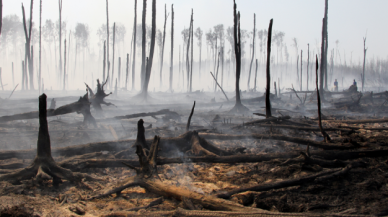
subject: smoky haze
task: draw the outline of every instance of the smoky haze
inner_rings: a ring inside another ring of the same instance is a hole
[[[270,19],[274,18],[274,29],[271,58],[272,80],[280,83],[281,88],[286,88],[292,85],[299,91],[296,62],[303,49],[302,73],[307,73],[307,43],[310,47],[309,90],[313,89],[314,74],[312,68],[314,56],[320,53],[322,21],[324,13],[324,1],[297,0],[255,1],[242,0],[236,2],[241,15],[242,41],[242,70],[240,86],[242,90],[247,90],[247,84],[252,52],[251,50],[253,25],[253,14],[256,13],[256,38],[254,59],[258,59],[257,90],[263,93],[265,84],[266,31]],[[221,32],[217,27],[223,26],[224,64],[220,66],[218,79],[226,91],[230,92],[234,91],[234,55],[228,37],[228,28],[233,27],[233,1],[216,0],[202,1],[157,1],[157,36],[159,31],[163,32],[164,18],[164,4],[166,4],[169,15],[167,20],[163,70],[163,86],[159,86],[161,47],[156,43],[149,91],[167,91],[169,77],[171,32],[171,4],[174,4],[175,17],[174,36],[174,73],[173,88],[175,92],[186,92],[186,59],[183,55],[186,49],[183,39],[182,30],[189,28],[191,7],[194,12],[194,31],[199,27],[203,31],[202,40],[202,56],[201,71],[199,71],[199,53],[198,38],[194,37],[193,90],[214,91],[214,83],[209,71],[216,72],[216,57],[220,47],[220,40],[216,51],[214,41],[215,31]],[[328,48],[328,80],[330,88],[337,77],[341,89],[347,88],[355,78],[359,83],[362,70],[363,54],[363,37],[367,36],[366,90],[381,89],[385,83],[387,67],[386,51],[388,48],[385,42],[388,33],[381,27],[388,16],[383,9],[388,7],[387,1],[340,0],[342,1],[329,1],[328,26],[329,39]],[[106,38],[106,1],[85,0],[81,1],[68,0],[63,2],[62,15],[62,61],[64,61],[64,40],[67,40],[67,57],[66,70],[68,74],[66,89],[85,89],[84,81],[95,88],[97,78],[102,79],[103,67],[103,42]],[[19,83],[17,90],[22,90],[22,81],[21,63],[24,58],[24,45],[25,41],[22,23],[21,2],[24,6],[28,20],[30,1],[3,0],[3,27],[0,39],[0,65],[2,69],[2,81],[6,90],[11,90]],[[58,24],[59,14],[58,1],[43,1],[42,24],[42,75],[45,89],[63,90],[58,67],[59,63]],[[126,55],[131,53],[131,42],[133,29],[134,1],[115,0],[109,2],[109,22],[110,32],[109,61],[113,63],[113,24],[116,23],[116,36],[114,60],[114,81],[117,77],[119,66],[119,56],[121,60],[121,78],[119,89],[125,86]],[[33,7],[33,26],[31,43],[34,47],[34,85],[36,90],[38,85],[39,17],[39,1],[35,0]],[[140,91],[141,41],[140,28],[137,28],[136,64],[135,77],[135,90]],[[138,0],[137,9],[137,24],[141,25],[142,1]],[[151,1],[147,5],[147,25],[151,26]],[[132,70],[128,77],[128,90],[132,89]],[[307,88],[307,76],[303,74],[302,90]],[[249,87],[253,87],[253,75]],[[255,63],[251,69],[254,76]],[[14,66],[14,75],[12,75],[12,62]],[[128,64],[131,70],[132,58]],[[178,70],[181,59],[181,71]]]

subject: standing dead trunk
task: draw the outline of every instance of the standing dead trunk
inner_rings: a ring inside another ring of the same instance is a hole
[[[2,13],[3,7],[2,0],[0,0],[0,34],[1,36],[2,24],[2,16],[3,18]]]
[[[256,65],[255,74],[254,87],[254,91],[256,91],[257,76],[258,64],[258,59],[256,59]]]
[[[136,56],[136,36],[137,14],[137,0],[135,0],[134,13],[134,19],[133,36],[133,51],[132,68],[132,91],[136,89],[134,87],[135,83],[135,74]]]
[[[64,45],[64,65],[63,80],[63,90],[65,90],[66,80],[66,40],[65,38]]]
[[[126,65],[126,73],[125,86],[125,90],[127,90],[127,86],[129,71],[129,55],[127,52]]]
[[[299,73],[299,54],[297,57],[296,67],[297,65],[297,76],[298,82],[300,82]]]
[[[193,28],[193,8],[192,10],[192,19],[191,24],[192,22],[191,29],[191,57],[190,72],[190,92],[192,92],[192,82],[193,66],[193,47],[194,49],[193,44],[193,31],[194,33]]]
[[[147,61],[146,68],[146,72],[144,81],[143,88],[142,96],[144,100],[147,100],[148,96],[148,87],[150,79],[151,72],[153,60],[154,50],[155,46],[156,26],[156,0],[153,0],[152,3],[152,20],[151,39],[150,50],[149,57]]]
[[[119,60],[118,65],[119,63],[118,68],[118,83],[120,87],[120,83],[121,71],[121,57],[119,57],[118,62]]]
[[[252,56],[250,66],[248,78],[248,85],[247,83],[248,90],[249,92],[250,86],[250,80],[252,67],[254,58],[255,50],[255,41],[256,25],[256,16],[254,13],[254,24],[253,35],[252,50]]]
[[[268,40],[267,45],[267,56],[266,75],[267,82],[266,91],[266,97],[265,101],[266,107],[266,118],[268,118],[272,116],[271,112],[270,93],[270,62],[271,46],[272,28],[273,23],[273,19],[271,19],[270,22],[268,31],[268,35],[267,40]]]
[[[169,90],[172,91],[173,74],[173,56],[174,40],[174,12],[173,3],[171,6],[171,16],[172,14],[171,21],[171,51],[170,68],[169,85]]]
[[[25,16],[25,12],[23,4],[22,4],[23,24],[26,41],[26,43],[25,47],[26,47],[25,63],[27,66],[27,60],[28,62],[28,68],[30,79],[30,89],[32,90],[34,89],[33,82],[33,63],[31,59],[30,42],[31,42],[32,22],[32,14],[33,4],[33,0],[31,0],[30,7],[30,16],[29,29],[27,33],[27,29]],[[28,89],[28,80],[26,76],[25,78],[27,83],[25,87]],[[27,75],[27,68],[26,66],[25,72]]]
[[[365,66],[366,56],[367,48],[365,48],[366,38],[366,37],[363,38],[364,46],[363,52],[364,54],[363,63],[363,67],[362,82],[362,91],[364,91],[365,75]]]
[[[0,84],[2,88],[2,91],[4,91],[4,88],[2,80],[2,69],[0,66]]]
[[[114,21],[113,32],[113,50],[112,54],[113,52],[112,57],[112,70],[111,83],[110,81],[111,85],[109,86],[113,87],[114,75],[114,67],[115,51],[115,28],[116,30],[115,26],[115,22]]]
[[[14,79],[14,65],[12,61],[12,80],[13,86],[15,86]],[[0,1],[1,1],[2,0],[0,0]]]
[[[324,93],[323,95],[324,88],[323,83],[324,85],[324,65],[325,57],[324,59],[325,47],[325,18],[323,18],[322,23],[322,34],[321,51],[321,65],[320,69],[319,84],[319,89],[321,98],[324,100]]]
[[[41,92],[41,31],[42,15],[42,0],[40,0],[40,8],[39,25],[39,70],[38,74],[39,72],[38,79],[38,85],[39,95]],[[12,63],[12,67],[13,69],[13,65]]]
[[[62,43],[61,45],[62,39],[62,20],[61,22],[62,15],[61,17],[62,13],[62,0],[58,0],[59,2],[59,34],[58,32],[59,36],[59,83],[62,76],[62,55],[61,51],[62,45],[61,47]],[[30,77],[30,81],[31,83],[31,79]]]
[[[103,80],[105,80],[105,76],[106,64],[106,39],[104,42],[103,58]]]
[[[161,55],[160,72],[160,90],[162,87],[162,77],[163,65],[164,49],[165,41],[166,29],[166,25],[168,16],[167,14],[166,3],[165,5],[165,13],[164,28],[163,32],[162,47]]]
[[[191,33],[190,33],[192,25],[193,19],[193,11],[192,9],[192,14],[190,19],[189,34],[187,43],[186,56],[186,66],[187,80],[186,78],[187,82],[187,90],[189,93],[189,88],[190,70],[189,53],[191,41],[190,42],[191,38]]]
[[[324,60],[323,64],[325,76],[325,90],[329,89],[328,88],[327,79],[328,79],[327,68],[327,60],[328,42],[328,9],[328,0],[325,0],[325,29],[324,27],[325,33],[325,45],[324,50],[325,48],[324,56]]]
[[[214,92],[216,92],[217,88],[218,77],[219,63],[220,56],[220,52],[219,51],[218,56],[217,60],[218,58],[216,71],[215,76],[216,74],[215,81],[215,85]]]
[[[69,68],[70,62],[70,44],[71,36],[71,32],[70,30],[69,37],[68,49],[67,53],[68,57],[67,60],[68,60],[67,62],[68,66],[67,64],[67,69],[68,71],[67,76],[66,78],[68,83],[67,84],[68,88],[69,86],[69,79],[70,75],[69,77],[70,73],[69,74],[70,70],[70,66]]]
[[[143,90],[144,85],[146,69],[146,0],[143,0],[143,4],[142,21],[142,57],[141,74],[141,86],[142,92],[144,92],[144,88]]]
[[[25,80],[25,71],[24,68],[25,70],[24,64],[25,66],[24,61],[22,61],[22,90],[26,89],[24,88]]]
[[[243,112],[248,111],[248,107],[247,109],[241,102],[240,95],[240,91],[239,84],[241,72],[241,39],[240,18],[240,13],[239,11],[237,15],[237,6],[234,0],[234,11],[233,9],[234,21],[234,49],[236,61],[236,81],[235,85],[236,101],[235,106],[232,108],[231,112]]]
[[[309,71],[308,73],[309,67],[309,43],[308,45],[308,49],[307,56],[308,54],[307,65],[307,71],[306,75],[307,77],[306,82],[307,80],[306,88],[307,92],[309,90],[308,86],[309,80]]]
[[[109,62],[110,61],[109,58],[109,19],[108,4],[108,0],[106,0],[106,8],[107,24],[107,41],[106,45],[107,47],[106,51],[107,59],[106,57],[107,65],[107,78],[109,78],[110,65]],[[109,85],[109,81],[108,79],[108,83]]]
[[[301,73],[300,79],[301,83],[300,81],[300,91],[302,91],[303,77],[303,75],[302,70],[303,72],[302,68],[303,70],[302,64],[303,66],[303,50],[301,50],[301,61],[300,62],[301,70],[300,75]]]

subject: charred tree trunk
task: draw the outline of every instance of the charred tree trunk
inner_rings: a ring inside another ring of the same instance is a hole
[[[103,54],[104,52],[103,57],[103,80],[105,80],[105,76],[106,64],[106,39],[104,42],[104,49]]]
[[[273,19],[271,19],[270,22],[268,31],[268,35],[267,40],[268,40],[267,45],[267,56],[266,75],[267,82],[266,91],[266,97],[265,101],[266,107],[266,118],[268,118],[272,116],[271,112],[270,93],[270,62],[271,46],[272,28],[273,23]]]
[[[248,86],[248,92],[250,88],[250,80],[252,67],[254,59],[255,49],[255,41],[256,25],[256,16],[254,13],[254,24],[253,35],[252,50],[252,57],[250,65],[249,73],[248,78],[248,83],[247,88]]]
[[[62,37],[62,6],[62,0],[58,0],[59,2],[59,34],[58,32],[59,36],[59,83],[62,76],[62,55],[61,51],[62,45],[61,47]],[[30,81],[31,83],[31,79],[30,77]]]
[[[218,75],[219,65],[220,53],[219,51],[218,56],[217,61],[218,59],[217,64],[216,72],[215,75],[216,73],[215,79],[215,83],[214,92],[216,92],[218,83]]]
[[[132,68],[132,91],[136,89],[134,88],[135,82],[135,74],[136,56],[136,36],[137,14],[137,0],[135,0],[134,13],[134,19],[133,36],[134,40],[133,41],[133,51]]]
[[[187,43],[186,56],[186,66],[187,80],[186,78],[187,82],[187,92],[191,91],[189,90],[190,76],[190,67],[189,56],[191,37],[191,29],[193,22],[193,11],[192,9],[192,14],[191,14],[189,30],[189,35]]]
[[[38,85],[39,95],[41,92],[41,31],[42,15],[42,0],[40,0],[40,8],[39,25],[39,70],[38,74],[39,72],[38,79]],[[12,72],[13,70],[13,63],[12,65]]]
[[[255,74],[254,87],[254,91],[256,91],[257,76],[258,64],[258,59],[256,59],[256,65]]]
[[[144,85],[146,70],[146,0],[143,0],[143,4],[142,21],[142,56],[141,75],[141,89],[143,93],[144,91]]]
[[[309,80],[309,71],[308,73],[309,65],[309,43],[308,46],[308,50],[307,54],[308,56],[307,63],[307,67],[306,78],[307,76],[306,82],[307,80],[306,88],[307,92],[309,90],[308,86]]]
[[[192,92],[192,82],[193,66],[193,47],[194,49],[193,42],[193,31],[194,33],[193,28],[193,8],[192,10],[192,16],[191,21],[192,19],[191,24],[192,22],[191,27],[191,57],[190,72],[190,92]]]
[[[161,55],[160,72],[160,90],[162,87],[162,77],[163,65],[164,49],[165,41],[166,29],[167,17],[168,17],[167,13],[166,4],[165,5],[165,13],[164,28],[163,32],[162,47]]]
[[[234,49],[236,61],[236,82],[235,86],[236,98],[236,103],[234,107],[232,108],[231,112],[243,112],[248,111],[248,107],[247,109],[241,102],[240,95],[240,89],[239,85],[241,72],[241,40],[240,19],[240,13],[239,11],[237,15],[237,6],[234,0],[234,8],[233,12],[234,18]]]
[[[13,86],[15,86],[14,77],[14,65],[12,61],[12,80]],[[1,5],[1,2],[0,3]],[[0,10],[1,10],[1,9],[0,8]],[[0,0],[0,1],[1,1],[1,0]]]
[[[107,65],[107,80],[109,77],[110,66],[109,53],[109,19],[108,4],[108,0],[106,0],[106,8],[107,24],[107,42],[106,46],[107,46],[106,52],[107,58],[106,57]],[[108,81],[109,83],[109,80]]]
[[[1,34],[2,26],[2,22],[3,12],[2,14],[3,7],[2,0],[0,0],[0,36]]]
[[[114,21],[113,32],[113,45],[112,60],[112,73],[111,80],[110,85],[111,83],[110,87],[113,87],[114,77],[114,67],[115,51],[115,23]]]
[[[127,90],[127,85],[129,73],[129,55],[127,52],[126,65],[126,73],[125,86],[125,90]]]
[[[119,57],[118,62],[119,60],[118,65],[119,63],[118,68],[118,83],[120,87],[121,70],[121,57]]]
[[[324,27],[325,33],[325,44],[324,51],[325,49],[324,56],[324,60],[323,64],[325,76],[325,90],[328,90],[328,86],[327,82],[328,78],[327,69],[327,60],[328,42],[328,9],[328,0],[325,0],[325,29]]]
[[[321,105],[320,92],[318,88],[318,58],[316,55],[316,84],[317,94],[318,112],[318,117],[319,127],[322,134],[325,139],[326,142],[329,142],[331,140],[329,136],[324,130],[322,126],[321,115]],[[322,68],[322,65],[321,66]]]
[[[155,45],[156,25],[156,0],[153,0],[152,3],[152,23],[151,38],[150,51],[148,60],[147,60],[145,77],[143,85],[142,99],[147,100],[148,96],[148,87],[150,79],[151,72],[153,60],[154,51]]]
[[[299,54],[297,57],[297,64],[296,62],[297,70],[297,76],[298,82],[300,82],[299,73]]]
[[[364,56],[363,61],[363,66],[362,81],[362,91],[364,91],[365,77],[365,66],[366,56],[367,48],[365,48],[366,38],[365,36],[363,39],[364,45],[364,50],[363,48],[364,53],[363,51]]]
[[[65,38],[64,45],[64,65],[63,80],[63,90],[65,90],[66,80],[66,40]]]
[[[24,64],[25,66],[24,61],[22,61],[22,90],[26,89],[24,87],[25,81],[24,83],[25,79],[25,72],[24,68],[25,70]]]
[[[325,22],[326,24],[325,18],[323,18],[322,25],[322,36],[321,53],[321,65],[320,69],[319,84],[319,89],[321,98],[324,100],[324,67],[325,57],[324,59],[325,53],[325,43],[326,45],[325,38]]]
[[[171,6],[171,16],[172,14],[171,21],[171,53],[170,68],[169,85],[169,90],[172,91],[173,75],[173,66],[174,68],[173,61],[173,57],[174,39],[174,12],[173,3]]]
[[[301,69],[300,76],[301,74],[300,78],[300,82],[301,80],[300,85],[300,91],[302,91],[303,77],[303,75],[302,70],[303,72],[302,68],[303,70],[302,64],[303,66],[303,50],[301,50],[301,59],[300,63]]]
[[[33,63],[31,59],[30,42],[31,42],[32,22],[32,14],[33,4],[33,0],[31,0],[30,7],[30,16],[29,29],[27,33],[27,29],[25,16],[25,12],[23,4],[22,4],[23,24],[26,41],[26,58],[25,63],[27,66],[27,61],[28,63],[28,70],[30,78],[30,89],[33,90],[34,90],[33,81]],[[25,77],[26,79],[26,89],[28,89],[28,81],[27,77]],[[26,75],[27,73],[27,68],[26,66],[25,72]]]

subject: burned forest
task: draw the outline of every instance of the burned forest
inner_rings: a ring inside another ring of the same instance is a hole
[[[218,1],[96,0],[90,1],[0,0],[0,216],[44,216],[51,217],[74,216],[377,216],[388,216],[388,104],[388,63],[386,41],[388,32],[374,24],[383,21],[370,13],[388,17],[380,8],[388,7],[385,2],[363,4],[352,0],[336,1],[323,0],[315,1],[244,1],[238,0]]]

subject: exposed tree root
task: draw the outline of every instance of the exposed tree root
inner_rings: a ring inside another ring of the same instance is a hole
[[[7,174],[0,176],[0,181],[18,182],[22,180],[30,179],[36,175],[38,178],[47,174],[53,178],[53,183],[57,184],[61,182],[61,179],[65,179],[74,182],[80,182],[84,178],[91,180],[95,180],[94,178],[88,175],[80,173],[74,173],[67,169],[61,167],[56,164],[51,155],[51,149],[50,138],[48,130],[47,119],[46,100],[47,98],[45,94],[42,94],[39,98],[39,121],[40,125],[39,130],[37,146],[37,154],[34,160],[31,165],[23,169],[20,169],[12,173]]]
[[[100,83],[99,79],[97,79],[97,92],[94,94],[91,88],[85,83],[85,84],[89,91],[90,95],[90,100],[93,107],[96,111],[101,113],[102,111],[101,104],[108,106],[113,105],[114,107],[114,104],[105,102],[104,99],[105,98],[108,96],[112,94],[113,93],[106,94],[104,90],[104,87],[107,82],[109,78],[109,74],[105,82],[103,80],[102,86]]]

